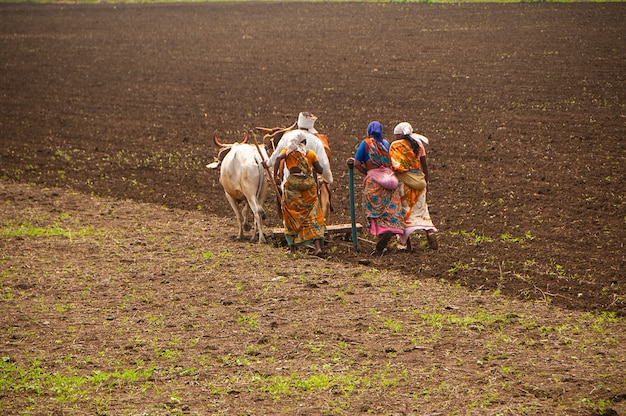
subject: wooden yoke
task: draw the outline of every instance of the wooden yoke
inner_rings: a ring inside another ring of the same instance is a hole
[[[255,127],[256,130],[264,134],[263,139],[263,144],[265,144],[268,139],[272,146],[272,151],[276,150],[276,144],[282,137],[285,133],[294,129],[298,126],[296,121],[295,123],[288,127],[275,127],[271,128],[261,127]]]

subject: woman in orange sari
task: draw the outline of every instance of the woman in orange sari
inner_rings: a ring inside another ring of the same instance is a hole
[[[314,244],[315,250],[314,254],[318,256],[322,254],[322,243],[325,232],[325,221],[319,201],[316,178],[318,174],[322,174],[323,170],[314,151],[306,149],[306,137],[304,133],[300,132],[291,138],[287,145],[275,160],[274,167],[274,177],[280,187],[280,179],[277,174],[283,159],[289,172],[289,176],[284,184],[284,189],[282,197],[282,214],[285,231],[285,237],[292,253],[296,252],[296,246]]]
[[[429,173],[426,160],[425,145],[429,143],[427,138],[413,132],[413,127],[408,123],[404,122],[398,124],[394,129],[395,140],[390,144],[391,165],[399,179],[400,183],[399,189],[401,198],[402,213],[404,218],[405,226],[404,232],[398,242],[410,249],[410,234],[417,230],[422,230],[426,232],[428,242],[430,249],[437,249],[436,228],[431,219],[426,201],[428,190]]]

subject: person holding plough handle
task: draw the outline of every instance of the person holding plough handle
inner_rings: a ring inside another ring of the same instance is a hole
[[[380,122],[374,121],[369,124],[367,130],[367,137],[361,141],[353,159],[348,159],[348,163],[353,160],[355,168],[365,176],[363,184],[363,207],[369,233],[377,237],[376,247],[371,255],[383,255],[389,242],[394,235],[402,235],[404,231],[404,222],[402,216],[400,195],[398,191],[398,181],[391,169],[391,158],[389,152],[389,142],[383,138],[383,127]]]
[[[274,178],[278,186],[282,183],[278,174],[283,160],[289,174],[284,184],[282,199],[282,217],[285,230],[285,237],[292,253],[295,253],[297,246],[306,245],[313,243],[315,248],[314,256],[322,256],[322,244],[325,232],[325,222],[318,196],[316,179],[318,174],[322,174],[324,170],[319,162],[318,157],[314,151],[306,148],[307,135],[301,131],[297,131],[290,136],[286,147],[280,151],[274,162]]]

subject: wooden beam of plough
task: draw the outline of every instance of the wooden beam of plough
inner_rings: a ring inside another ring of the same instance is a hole
[[[333,225],[326,225],[326,234],[335,234],[348,233],[352,231],[352,224],[335,224]],[[274,228],[272,231],[272,236],[275,238],[284,238],[285,233],[284,228]],[[362,225],[360,223],[356,223],[357,232],[362,229]]]

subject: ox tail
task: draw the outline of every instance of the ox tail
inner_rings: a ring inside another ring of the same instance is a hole
[[[259,171],[259,180],[257,188],[256,196],[258,207],[258,212],[261,218],[264,220],[266,219],[266,214],[263,208],[261,198],[263,188],[265,179],[265,174],[264,169],[261,163],[257,160],[257,164]]]

